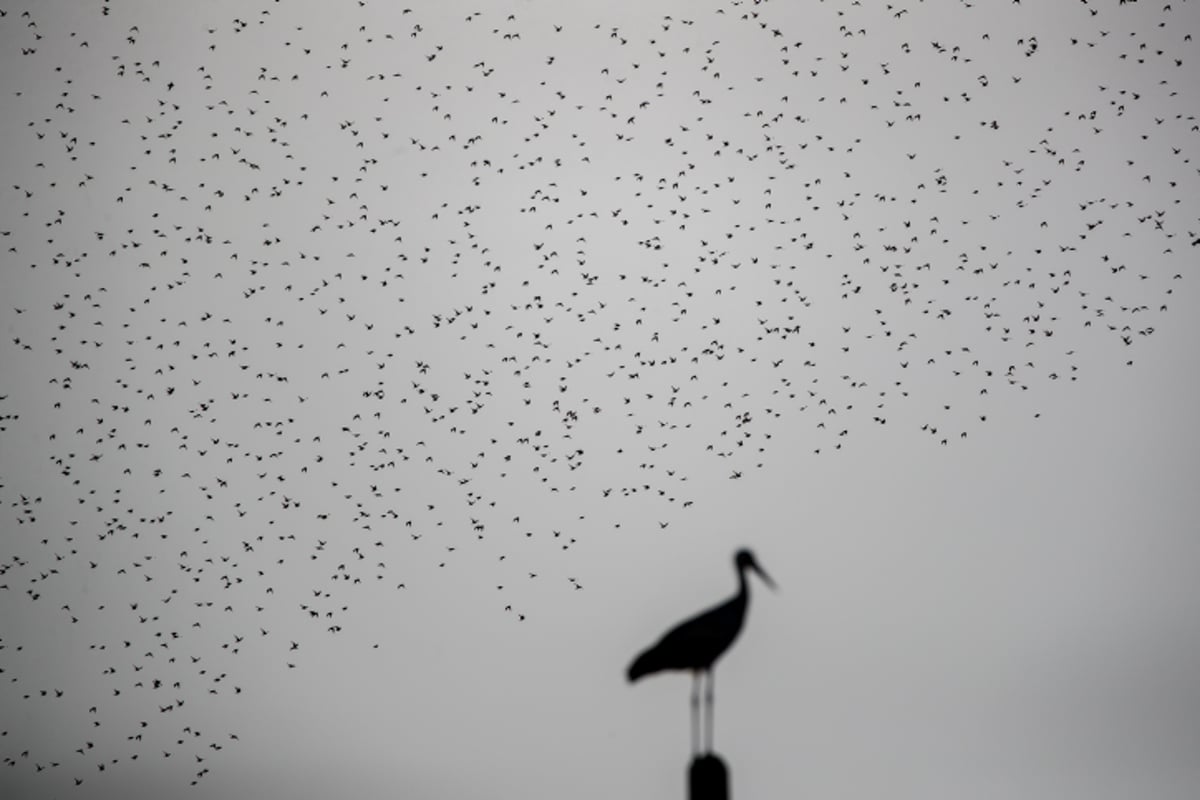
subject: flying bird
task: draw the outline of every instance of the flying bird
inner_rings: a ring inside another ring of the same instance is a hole
[[[743,549],[736,553],[734,561],[739,583],[738,591],[733,597],[721,604],[679,624],[666,633],[657,643],[640,654],[627,669],[628,680],[633,683],[644,676],[667,670],[690,670],[693,674],[693,685],[691,697],[693,754],[698,754],[699,723],[698,719],[700,681],[707,675],[705,698],[707,722],[705,752],[712,753],[713,699],[713,668],[716,662],[731,646],[742,629],[749,600],[749,593],[746,572],[752,569],[771,589],[776,587],[749,550]]]

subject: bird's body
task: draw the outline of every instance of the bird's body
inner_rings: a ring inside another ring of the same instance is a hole
[[[733,643],[742,629],[749,599],[744,572],[739,572],[740,588],[736,595],[723,603],[681,623],[669,631],[653,646],[642,653],[629,667],[628,677],[631,682],[647,675],[666,670],[708,670]]]
[[[712,671],[716,662],[731,646],[742,629],[749,602],[749,593],[746,570],[753,570],[770,586],[774,585],[748,550],[740,550],[735,557],[739,585],[738,592],[729,600],[677,625],[666,633],[657,643],[640,654],[627,669],[627,677],[632,683],[644,676],[667,670],[691,670],[694,676],[692,697],[693,723],[693,751],[698,750],[699,681],[704,674],[708,676],[706,699],[708,710],[708,750],[711,754],[712,732]]]

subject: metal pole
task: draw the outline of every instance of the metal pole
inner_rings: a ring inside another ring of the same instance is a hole
[[[689,771],[689,800],[729,800],[729,781],[728,772],[723,761],[715,753],[708,753],[693,759]]]

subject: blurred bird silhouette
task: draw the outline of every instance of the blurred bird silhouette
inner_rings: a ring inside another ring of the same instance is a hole
[[[699,725],[698,721],[700,681],[705,674],[708,678],[705,699],[707,714],[705,752],[712,753],[713,725],[713,668],[717,660],[734,642],[743,626],[749,599],[746,570],[754,570],[771,589],[775,589],[774,583],[759,565],[750,551],[743,549],[737,552],[734,560],[739,582],[738,592],[729,600],[678,625],[666,633],[657,643],[640,654],[628,668],[628,680],[634,682],[646,675],[667,670],[690,670],[693,674],[693,686],[691,698],[693,755],[698,753]]]

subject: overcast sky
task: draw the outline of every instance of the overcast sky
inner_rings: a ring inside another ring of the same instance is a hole
[[[0,797],[678,798],[689,757],[687,675],[662,673],[630,687],[624,669],[671,625],[735,592],[734,551],[749,546],[780,590],[755,582],[745,631],[716,671],[716,749],[730,767],[735,798],[1193,798],[1200,784],[1199,427],[1195,420],[1200,302],[1193,287],[1200,235],[1198,4],[961,2],[414,2],[0,2],[0,758]]]

